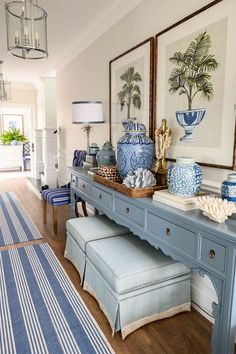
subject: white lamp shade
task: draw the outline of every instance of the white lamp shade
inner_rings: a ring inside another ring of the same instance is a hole
[[[77,102],[72,102],[73,111],[72,112],[72,122],[76,124],[82,124],[99,123],[103,123],[104,121],[102,109],[102,102],[98,101],[94,102],[88,101],[79,101]]]

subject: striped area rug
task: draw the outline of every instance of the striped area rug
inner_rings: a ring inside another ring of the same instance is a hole
[[[22,206],[17,198],[14,193],[10,192],[0,193],[0,246],[3,246],[37,239],[41,239],[42,237],[34,224]]]
[[[0,252],[0,354],[7,354],[93,354],[97,353],[104,354],[114,353],[112,349],[66,274],[50,247],[45,243]]]

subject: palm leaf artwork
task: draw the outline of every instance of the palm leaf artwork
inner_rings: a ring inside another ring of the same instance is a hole
[[[143,80],[139,73],[135,71],[134,67],[129,67],[120,77],[121,80],[125,82],[123,86],[122,85],[122,89],[118,94],[118,99],[120,106],[121,111],[123,111],[124,107],[127,106],[127,119],[130,119],[130,112],[131,106],[132,104],[135,108],[140,109],[142,104],[141,97],[141,91],[138,83]]]
[[[210,73],[214,71],[218,68],[219,64],[216,60],[214,54],[208,54],[211,46],[211,39],[209,34],[206,32],[201,33],[192,41],[187,49],[184,53],[176,52],[173,56],[169,58],[170,62],[177,66],[172,71],[168,80],[170,94],[174,94],[177,92],[181,95],[186,95],[188,102],[188,110],[192,110],[193,100],[199,94],[200,98],[204,100],[209,101],[214,97],[214,89],[211,81],[211,77]]]

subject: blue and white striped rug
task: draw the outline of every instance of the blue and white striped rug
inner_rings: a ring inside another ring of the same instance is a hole
[[[42,237],[34,224],[22,206],[17,198],[14,193],[10,192],[0,193],[0,246],[2,246],[24,242],[42,238]]]
[[[114,353],[112,349],[74,287],[50,247],[45,243],[0,252],[0,354],[7,354],[93,354],[97,353],[106,354]]]

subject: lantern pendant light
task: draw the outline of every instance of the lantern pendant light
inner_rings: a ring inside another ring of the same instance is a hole
[[[7,37],[8,51],[13,55],[25,59],[39,59],[48,57],[47,38],[47,12],[43,8],[39,6],[37,0],[24,0],[12,1],[7,0],[5,3],[6,23],[7,29]]]
[[[7,101],[11,99],[11,83],[8,81],[6,81],[3,79],[2,68],[3,61],[0,61],[0,101]]]

